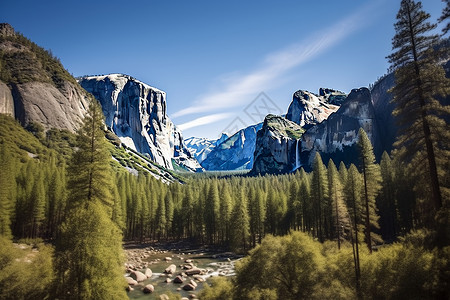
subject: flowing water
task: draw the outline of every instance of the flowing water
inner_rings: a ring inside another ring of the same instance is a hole
[[[299,155],[299,151],[298,146],[299,148],[299,143],[300,139],[299,138],[296,142],[296,162],[295,169],[298,169],[300,166]]]
[[[181,297],[188,297],[192,294],[198,295],[201,290],[211,277],[216,276],[234,276],[234,265],[237,260],[231,255],[222,255],[203,253],[178,253],[170,251],[163,253],[152,254],[146,261],[150,263],[149,267],[153,273],[151,277],[135,286],[133,291],[128,292],[129,299],[159,299],[159,295],[169,293],[181,295]],[[201,269],[206,269],[207,273],[200,276],[207,282],[197,282],[198,286],[194,291],[185,291],[181,288],[190,281],[191,277],[187,277],[184,283],[180,284],[173,283],[174,278],[183,271],[179,266],[185,264],[185,259],[191,259],[195,266]],[[169,276],[163,272],[170,264],[174,264],[178,267],[174,275]],[[153,293],[149,294],[143,294],[143,288],[148,284],[152,284],[155,289]],[[168,283],[164,282],[166,278],[171,278],[172,282]],[[167,262],[163,259],[169,256],[172,260]]]

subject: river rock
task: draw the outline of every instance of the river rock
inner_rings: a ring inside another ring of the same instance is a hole
[[[153,292],[154,290],[154,286],[151,284],[149,284],[145,286],[143,290],[144,293],[148,294]]]
[[[170,300],[169,296],[165,294],[161,294],[159,298],[161,300]]]
[[[145,276],[148,278],[150,278],[152,275],[153,274],[151,269],[147,268],[146,268],[144,272]]]
[[[199,282],[203,282],[206,280],[200,275],[193,275],[193,278]]]
[[[194,280],[190,280],[190,284],[196,288],[198,286],[196,282]]]
[[[179,284],[183,283],[184,281],[183,277],[179,275],[180,276],[175,277],[174,281],[172,282]]]
[[[134,288],[130,286],[127,286],[126,291],[129,292],[134,290]]]
[[[129,285],[137,285],[138,283],[136,280],[132,278],[127,276],[128,277],[125,277],[126,280]]]
[[[130,275],[130,277],[137,281],[137,282],[141,282],[147,279],[147,276],[143,273],[139,271],[133,271]]]
[[[171,283],[172,281],[172,279],[168,278],[167,278],[163,281],[166,283]]]
[[[193,269],[186,270],[185,273],[189,276],[200,274],[201,274],[201,269],[197,268],[191,268]]]
[[[192,259],[187,259],[186,258],[185,263],[193,263]]]
[[[188,291],[190,291],[195,290],[195,286],[194,286],[191,284],[187,284],[183,286],[183,290]]]
[[[166,268],[164,272],[168,274],[174,274],[176,271],[176,265],[172,264],[170,265],[168,265],[170,266]]]
[[[172,261],[172,258],[170,257],[165,257],[164,260],[167,261]]]

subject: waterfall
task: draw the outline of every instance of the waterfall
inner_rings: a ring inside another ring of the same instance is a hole
[[[295,169],[298,169],[300,165],[299,156],[299,150],[298,148],[300,139],[297,139],[296,144],[296,156]]]

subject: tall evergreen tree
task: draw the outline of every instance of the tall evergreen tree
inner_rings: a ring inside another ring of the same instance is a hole
[[[358,296],[359,296],[361,292],[360,285],[360,280],[361,274],[360,267],[359,244],[359,230],[361,219],[361,212],[362,208],[361,201],[361,187],[362,185],[361,180],[361,176],[357,169],[355,165],[351,164],[348,170],[348,174],[346,183],[345,188],[345,195],[347,202],[348,209],[351,217],[353,226],[351,234],[351,240],[352,244],[354,261],[356,284],[356,288]]]
[[[333,161],[330,158],[328,165],[328,179],[330,199],[332,205],[333,215],[334,230],[336,233],[336,238],[338,245],[339,250],[341,245],[341,240],[344,240],[346,236],[346,232],[350,231],[350,222],[348,212],[343,197],[343,189],[342,184],[340,180],[338,171]]]
[[[372,253],[372,227],[379,229],[378,220],[378,216],[376,212],[376,205],[375,200],[381,187],[380,183],[381,177],[378,165],[375,164],[375,157],[373,151],[372,145],[365,131],[360,127],[358,134],[359,138],[358,141],[360,161],[363,178],[363,183],[364,191],[363,189],[365,212],[364,211],[365,229],[365,240],[370,253]]]
[[[14,162],[12,158],[9,150],[4,143],[0,143],[0,235],[9,239],[12,238],[11,223],[11,218],[12,216],[14,203],[13,202],[13,198],[15,187],[15,181]]]
[[[377,205],[380,215],[380,226],[383,239],[387,239],[389,241],[393,241],[396,236],[398,231],[397,229],[398,225],[397,216],[397,207],[395,193],[395,183],[394,181],[395,173],[392,162],[387,152],[383,152],[380,163],[380,171],[382,180],[380,193],[377,198]]]
[[[329,210],[331,213],[331,206],[329,206],[328,195],[328,185],[327,170],[325,166],[322,161],[320,154],[317,152],[314,159],[313,164],[313,172],[311,190],[312,203],[313,205],[317,234],[319,241],[324,242],[325,227],[331,219],[331,214],[332,213],[328,214]]]
[[[207,198],[206,199],[204,217],[205,215],[205,227],[207,236],[209,240],[210,244],[214,244],[216,241],[220,209],[219,194],[218,190],[217,181],[213,180],[210,186]]]
[[[221,241],[229,242],[230,238],[231,218],[232,209],[233,209],[232,205],[232,201],[230,193],[229,186],[225,180],[222,185],[220,199],[220,212],[219,216],[220,224],[220,229]]]
[[[122,273],[122,241],[120,231],[116,225],[111,219],[111,212],[112,196],[110,190],[111,182],[110,157],[103,131],[103,114],[98,103],[92,102],[78,134],[77,141],[78,150],[74,153],[70,164],[69,181],[70,202],[56,247],[56,269],[58,276],[56,276],[56,298],[63,299],[123,299],[127,297],[124,289],[125,285]]]
[[[443,10],[441,17],[439,18],[439,22],[443,22],[446,20],[450,19],[450,0],[441,0],[447,4]],[[449,32],[450,30],[450,22],[447,21],[447,23],[443,29],[443,34],[445,34]]]
[[[248,202],[247,197],[243,190],[241,190],[239,199],[235,205],[232,214],[233,222],[234,222],[232,238],[232,244],[235,249],[238,249],[242,247],[244,251],[247,249],[247,243],[250,235],[249,228]]]
[[[428,182],[432,203],[436,212],[443,206],[442,192],[439,175],[442,164],[450,159],[448,143],[450,139],[450,132],[442,115],[449,115],[449,106],[444,106],[434,97],[441,96],[446,97],[450,92],[450,82],[445,76],[444,70],[437,61],[438,56],[434,54],[433,46],[438,42],[438,36],[431,33],[436,26],[427,21],[430,15],[422,10],[422,3],[411,0],[402,0],[397,17],[397,22],[394,26],[396,33],[392,41],[393,53],[387,57],[391,65],[391,69],[395,70],[396,84],[392,90],[396,107],[394,113],[398,118],[401,134],[396,143],[397,148],[404,146],[402,154],[403,160],[409,160],[414,156],[417,162],[426,161],[425,168],[414,168],[417,172],[423,169],[426,174],[422,177],[425,181],[421,188]]]

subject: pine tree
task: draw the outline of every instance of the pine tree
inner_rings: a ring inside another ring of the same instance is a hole
[[[231,215],[233,207],[232,206],[232,201],[229,189],[229,186],[225,180],[222,185],[221,193],[220,198],[220,212],[219,216],[220,224],[220,229],[221,241],[224,242],[224,241],[228,243],[230,239]]]
[[[347,201],[347,205],[352,221],[353,228],[351,234],[351,239],[353,251],[354,262],[356,283],[356,287],[358,298],[361,298],[360,279],[361,275],[360,268],[359,243],[359,225],[361,221],[361,213],[362,209],[361,200],[361,193],[362,189],[361,176],[357,169],[355,165],[351,164],[348,170],[347,179],[345,187],[345,196]]]
[[[210,244],[214,244],[216,241],[218,225],[220,210],[219,194],[218,190],[217,181],[214,179],[210,185],[208,195],[206,199],[204,216],[205,218],[205,227],[207,236]]]
[[[69,174],[69,197],[70,201],[64,222],[61,227],[61,233],[56,245],[55,264],[57,274],[55,284],[56,298],[63,299],[122,299],[127,298],[122,271],[122,260],[123,256],[120,231],[116,225],[111,219],[111,206],[113,202],[110,190],[111,182],[110,157],[103,131],[103,117],[101,109],[98,103],[92,101],[77,138],[78,150],[73,154]]]
[[[166,223],[167,230],[166,231],[166,238],[173,234],[173,227],[172,225],[174,217],[174,205],[171,191],[170,191],[166,194],[165,201]]]
[[[443,10],[441,17],[439,18],[439,22],[442,22],[446,20],[450,19],[450,0],[441,0],[446,3],[446,7]],[[447,22],[447,23],[443,29],[443,31],[442,29],[444,35],[450,31],[450,22]]]
[[[302,167],[299,173],[300,177],[299,192],[299,197],[301,198],[302,204],[301,202],[302,214],[301,212],[302,220],[300,221],[301,225],[301,230],[305,232],[312,232],[312,226],[313,222],[312,217],[313,216],[311,199],[309,175],[305,172]]]
[[[165,235],[165,231],[167,226],[166,213],[166,208],[165,197],[160,196],[159,199],[158,210],[157,208],[156,217],[157,221],[156,221],[158,229],[158,240],[160,240]]]
[[[330,199],[332,205],[333,213],[333,218],[334,228],[336,233],[336,237],[338,245],[339,250],[341,245],[341,240],[345,239],[346,235],[346,232],[350,231],[350,227],[351,227],[348,213],[347,208],[344,202],[343,195],[343,188],[341,182],[339,178],[339,174],[333,161],[330,158],[328,165],[328,179]]]
[[[331,213],[331,206],[329,206],[328,195],[328,184],[327,171],[325,166],[322,161],[320,154],[317,152],[314,159],[313,164],[313,172],[311,190],[311,195],[315,219],[315,225],[319,241],[323,242],[326,229],[326,227],[331,218],[331,214],[332,213],[328,214],[329,209]]]
[[[447,115],[450,111],[448,106],[444,106],[434,97],[441,96],[446,97],[450,92],[450,82],[445,76],[444,70],[437,62],[438,55],[434,53],[433,46],[438,42],[438,36],[430,33],[437,26],[428,22],[430,15],[422,10],[422,3],[411,0],[402,0],[397,17],[397,22],[394,26],[396,33],[392,41],[393,53],[387,57],[391,65],[391,69],[395,70],[396,84],[392,90],[396,107],[394,113],[398,119],[401,134],[396,143],[397,148],[404,146],[401,156],[404,161],[408,161],[413,157],[417,162],[426,161],[426,168],[416,167],[416,173],[423,170],[426,174],[422,177],[426,181],[422,184],[421,190],[427,182],[429,186],[431,199],[435,211],[439,211],[443,205],[443,199],[439,175],[441,166],[450,159],[448,148],[448,142],[450,138],[450,132],[446,123],[442,116]]]
[[[2,236],[9,239],[12,238],[11,223],[11,219],[13,211],[13,195],[15,188],[15,173],[13,168],[15,163],[12,158],[9,150],[4,143],[0,143],[0,236]]]
[[[232,213],[232,217],[234,225],[233,228],[232,240],[232,244],[236,250],[242,247],[244,251],[246,250],[249,237],[250,236],[249,227],[248,202],[247,197],[243,190],[241,190],[239,199],[235,205]]]
[[[361,127],[358,133],[359,138],[358,141],[360,161],[363,178],[363,183],[364,191],[363,189],[365,212],[364,216],[365,224],[365,240],[370,253],[372,253],[372,227],[379,229],[378,220],[378,216],[376,212],[376,205],[375,200],[381,187],[380,183],[381,177],[378,165],[375,164],[375,157],[373,153],[372,145],[365,131]]]
[[[36,173],[36,179],[33,186],[30,197],[30,205],[29,209],[31,213],[30,214],[30,229],[27,237],[33,238],[33,239],[38,237],[40,233],[43,222],[45,218],[45,209],[47,197],[45,192],[44,181],[44,175],[42,171]]]
[[[383,152],[380,163],[380,171],[382,180],[380,193],[377,198],[377,206],[379,210],[380,216],[380,223],[381,231],[383,238],[393,242],[397,234],[398,221],[397,220],[397,209],[395,193],[395,184],[394,180],[395,174],[392,162],[387,152]]]

